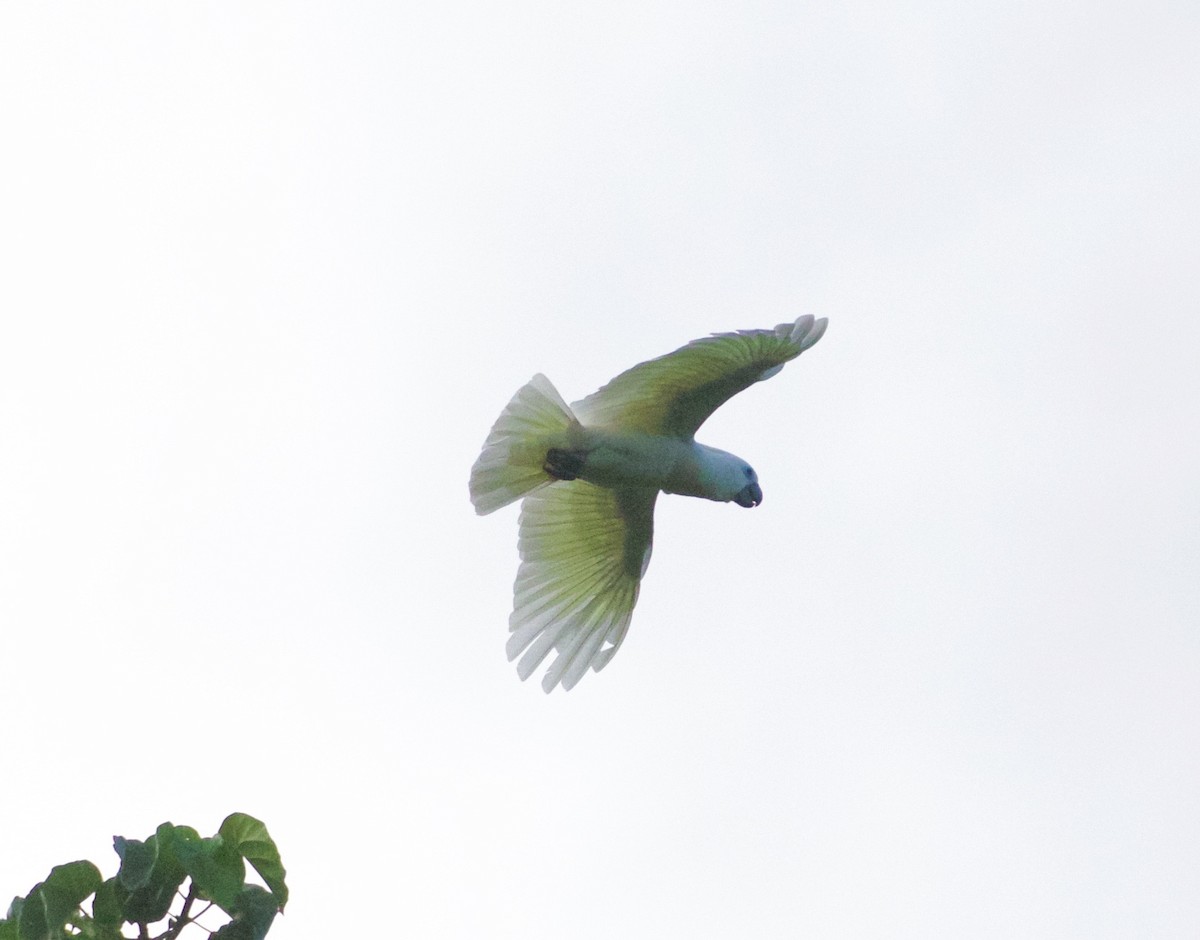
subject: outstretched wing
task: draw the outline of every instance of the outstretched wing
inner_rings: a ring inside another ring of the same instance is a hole
[[[518,674],[524,681],[554,648],[558,654],[541,681],[547,693],[560,682],[570,690],[590,667],[599,672],[615,654],[626,633],[651,551],[654,503],[658,492],[652,489],[611,490],[580,481],[557,483],[526,496],[521,507],[519,543],[521,561],[515,585],[507,653],[510,661],[520,655]]]
[[[779,372],[784,364],[815,344],[825,332],[827,319],[816,320],[810,315],[768,330],[751,330],[717,334],[694,341],[671,353],[640,364],[620,374],[596,392],[571,406],[583,424],[672,435],[690,440],[706,419],[723,403],[742,390]]]

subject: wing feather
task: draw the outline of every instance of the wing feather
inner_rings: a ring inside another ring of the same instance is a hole
[[[651,548],[653,507],[658,491],[649,489],[611,490],[580,481],[555,484],[528,495],[521,505],[519,547],[521,561],[515,585],[507,653],[510,660],[520,657],[517,673],[526,680],[554,649],[558,654],[543,677],[542,685],[547,693],[560,683],[569,691],[590,668],[598,671],[612,659],[627,631]]]
[[[618,375],[598,391],[571,406],[582,424],[633,430],[654,434],[668,434],[689,439],[718,407],[738,392],[779,372],[783,365],[816,343],[825,331],[827,320],[805,316],[770,330],[750,330],[717,334],[694,341],[673,352],[638,365]]]

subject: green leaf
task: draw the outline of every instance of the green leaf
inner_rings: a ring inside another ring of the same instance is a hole
[[[137,840],[128,840],[120,836],[114,836],[114,849],[121,860],[118,877],[122,886],[133,892],[142,888],[149,882],[157,856],[157,840],[153,837],[145,842]]]
[[[276,899],[278,910],[282,911],[288,899],[288,891],[285,881],[286,872],[282,864],[278,850],[262,822],[246,814],[234,813],[226,818],[219,829],[220,836],[236,848],[260,875]]]
[[[98,889],[102,883],[102,877],[97,867],[89,861],[81,860],[54,867],[40,889],[45,904],[47,925],[51,933],[57,933],[77,911],[81,903]]]
[[[92,905],[93,919],[98,924],[119,927],[124,919],[122,915],[125,901],[128,896],[128,891],[119,884],[116,875],[101,884],[97,890]]]
[[[278,910],[277,898],[274,894],[256,885],[247,885],[239,895],[232,911],[232,920],[213,935],[213,940],[262,940],[266,935]]]
[[[202,839],[190,836],[177,838],[174,847],[177,858],[201,897],[213,901],[227,913],[232,914],[237,898],[245,883],[245,867],[241,854],[220,836]]]
[[[153,923],[166,917],[176,893],[187,874],[177,858],[174,849],[179,831],[187,828],[164,823],[145,843],[114,837],[114,846],[122,862],[117,878],[119,885],[129,890],[128,896],[124,899],[122,915],[124,920],[133,923]]]
[[[94,892],[100,883],[100,873],[91,862],[77,861],[54,867],[45,881],[38,883],[20,903],[14,899],[13,906],[17,940],[49,940],[53,937],[62,935],[67,922],[77,917],[80,903]]]
[[[16,921],[11,919],[0,920],[0,940],[19,940],[18,929],[18,925]]]
[[[29,893],[20,906],[17,918],[18,936],[19,940],[49,940],[51,935],[46,916],[46,906],[41,893],[42,883],[38,883]]]

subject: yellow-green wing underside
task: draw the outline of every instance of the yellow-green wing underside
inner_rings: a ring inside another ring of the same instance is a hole
[[[593,394],[571,407],[583,424],[670,435],[691,439],[706,419],[725,401],[754,383],[773,376],[788,362],[816,343],[824,332],[828,321],[804,315],[793,323],[780,324],[772,330],[751,330],[717,334],[694,341],[676,351],[638,365],[619,375]]]
[[[559,683],[570,690],[591,666],[597,672],[609,662],[625,636],[651,550],[653,509],[657,491],[651,489],[611,490],[580,481],[556,483],[527,496],[521,506],[519,544],[521,561],[515,585],[507,654],[510,661],[521,655],[517,671],[524,681],[554,648],[558,654],[541,683],[548,693]]]

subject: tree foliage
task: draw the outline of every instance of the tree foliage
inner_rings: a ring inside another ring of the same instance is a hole
[[[263,822],[245,814],[235,812],[226,818],[215,836],[202,838],[194,828],[164,823],[144,841],[114,836],[114,848],[121,862],[117,874],[105,881],[94,863],[83,860],[57,866],[23,897],[14,898],[0,926],[0,940],[59,940],[78,937],[87,940],[175,940],[190,923],[216,940],[261,940],[286,904],[288,893],[279,853]],[[227,917],[216,930],[197,921],[215,907]],[[265,886],[246,882],[246,863],[254,869]],[[136,934],[125,934],[126,925],[136,928]]]

